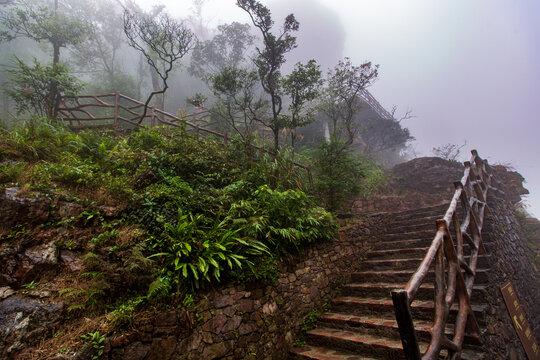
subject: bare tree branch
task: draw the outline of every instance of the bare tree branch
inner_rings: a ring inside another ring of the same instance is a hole
[[[162,13],[154,17],[142,14],[138,14],[125,9],[124,12],[124,32],[128,39],[129,45],[143,54],[147,62],[159,77],[163,85],[162,90],[152,91],[145,103],[143,113],[139,121],[139,125],[146,115],[149,103],[154,96],[160,94],[164,94],[168,88],[168,82],[169,74],[172,70],[175,62],[183,57],[192,48],[195,38],[194,34],[180,22],[176,21],[166,14]]]

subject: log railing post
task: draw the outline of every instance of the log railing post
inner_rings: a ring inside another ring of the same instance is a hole
[[[151,107],[151,112],[150,127],[152,128],[156,126],[156,119],[155,108],[153,107]]]
[[[115,93],[114,110],[114,127],[116,128],[118,127],[119,113],[119,107],[120,93],[118,92]]]
[[[400,289],[399,290],[395,290],[391,292],[397,322],[405,356],[407,360],[421,360],[421,356],[418,344],[418,342],[410,310],[408,295],[406,290]]]
[[[479,337],[480,331],[470,303],[479,253],[483,250],[481,234],[484,222],[487,197],[490,190],[499,191],[490,184],[499,184],[487,162],[479,157],[477,152],[473,149],[471,160],[464,163],[465,168],[462,180],[454,183],[456,189],[452,200],[443,218],[437,221],[437,232],[424,258],[404,289],[391,291],[399,331],[402,341],[405,358],[409,360],[414,359],[434,360],[439,359],[441,350],[448,351],[447,358],[460,359],[466,329],[473,336]],[[416,292],[423,282],[426,274],[435,259],[435,317],[431,332],[431,339],[427,351],[421,356],[410,310],[410,306],[414,300]],[[447,338],[444,330],[448,321],[448,310],[456,299],[458,303],[458,313],[455,320],[453,340]],[[458,202],[461,202],[464,214],[461,222],[457,213]],[[463,240],[467,241],[469,248],[468,252],[469,260],[465,260]],[[456,241],[454,242],[450,227],[453,223]]]

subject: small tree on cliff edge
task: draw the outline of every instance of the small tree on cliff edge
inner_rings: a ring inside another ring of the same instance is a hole
[[[237,0],[237,6],[248,13],[255,27],[259,29],[262,35],[264,48],[257,48],[258,55],[255,60],[255,64],[259,74],[261,85],[264,90],[270,97],[271,109],[271,115],[268,121],[262,121],[264,125],[268,127],[272,130],[274,138],[274,150],[276,154],[279,147],[279,132],[284,127],[286,122],[284,118],[281,114],[282,108],[281,66],[285,63],[285,54],[296,47],[296,38],[290,34],[294,31],[298,31],[299,23],[295,18],[293,14],[288,15],[285,19],[283,27],[278,35],[275,35],[271,32],[274,22],[271,18],[270,10],[258,1],[254,0]]]

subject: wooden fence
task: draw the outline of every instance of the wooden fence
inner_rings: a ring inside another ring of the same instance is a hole
[[[494,192],[505,194],[499,190],[500,186],[487,162],[479,157],[477,151],[473,149],[471,160],[464,163],[465,169],[462,179],[454,184],[456,189],[451,202],[443,218],[437,221],[437,232],[423,260],[404,288],[392,291],[392,296],[398,325],[406,358],[410,360],[438,360],[442,349],[448,352],[447,359],[460,359],[462,347],[466,330],[480,341],[480,331],[470,304],[479,252],[483,249],[481,235],[484,219],[484,213],[488,210],[486,202],[489,193]],[[421,356],[411,313],[410,305],[414,301],[416,293],[424,281],[433,262],[435,271],[434,288],[435,310],[430,343],[425,353]],[[453,338],[449,339],[444,332],[449,321],[449,313],[452,306],[457,306],[457,315],[455,319]],[[458,203],[461,203],[463,211],[462,219],[457,215]],[[464,240],[468,246],[468,250],[464,246]],[[497,187],[492,186],[496,183]]]
[[[67,97],[62,101],[59,111],[60,117],[66,122],[67,126],[75,130],[108,126],[116,128],[131,127],[144,127],[167,126],[177,128],[185,126],[190,133],[197,137],[213,136],[227,143],[229,139],[228,134],[224,134],[202,127],[188,119],[196,120],[198,113],[191,114],[181,117],[168,113],[152,106],[149,107],[145,118],[141,119],[144,103],[117,92],[108,94]],[[293,162],[295,167],[306,170],[310,185],[313,185],[312,171],[309,165]],[[254,145],[249,145],[254,149],[271,154],[270,150]]]

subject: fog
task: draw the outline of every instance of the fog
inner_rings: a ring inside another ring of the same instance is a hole
[[[275,15],[276,23],[287,13],[294,13],[300,22],[299,46],[291,55],[291,62],[314,57],[327,68],[342,56],[347,56],[358,62],[369,60],[381,65],[379,80],[369,89],[388,110],[395,105],[402,111],[412,108],[415,117],[403,123],[416,139],[413,145],[418,156],[431,156],[433,147],[448,143],[461,145],[466,142],[461,160],[468,159],[468,150],[475,148],[492,163],[510,164],[526,178],[526,187],[532,192],[528,197],[529,211],[540,216],[540,167],[537,160],[540,150],[537,112],[540,89],[540,3],[533,0],[506,1],[502,0],[454,1],[408,0],[304,0],[286,1],[263,1]],[[205,14],[214,24],[235,20],[249,23],[249,17],[234,5],[234,0],[211,0],[204,6]],[[164,3],[180,15],[186,4],[171,1]],[[149,0],[140,1],[146,4],[153,2]]]
[[[296,62],[315,58],[326,70],[346,55],[359,64],[366,60],[380,65],[379,80],[368,89],[387,110],[397,105],[397,117],[412,108],[414,117],[402,122],[416,139],[411,145],[416,156],[431,156],[433,148],[449,143],[460,145],[466,143],[460,160],[468,159],[468,150],[475,148],[492,163],[501,163],[512,166],[526,178],[526,187],[532,192],[528,198],[529,212],[540,216],[540,167],[536,158],[540,153],[537,109],[540,90],[540,2],[533,0],[452,0],[408,0],[271,0],[262,2],[271,9],[275,22],[279,25],[287,14],[294,13],[300,23],[298,35],[298,47],[289,54],[285,73]],[[250,24],[249,16],[235,5],[235,0],[200,0],[199,37],[208,39],[216,25],[237,21]],[[168,12],[178,18],[197,18],[192,0],[135,0],[146,11],[159,4],[165,5]],[[203,85],[195,80],[171,83],[171,90],[175,98],[168,97],[165,102],[173,109],[181,99],[203,89]],[[134,58],[126,45],[123,49],[124,60]]]

